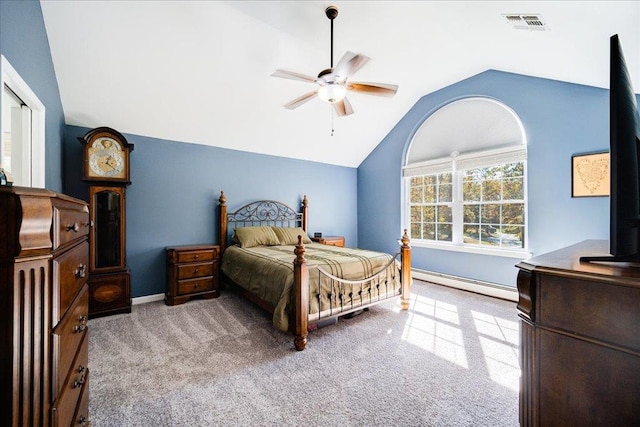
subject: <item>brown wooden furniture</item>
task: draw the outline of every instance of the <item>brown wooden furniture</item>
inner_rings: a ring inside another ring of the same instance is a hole
[[[294,345],[297,350],[302,351],[306,348],[309,325],[314,325],[327,320],[359,311],[384,301],[389,298],[381,298],[375,301],[367,302],[362,301],[358,306],[351,306],[343,308],[336,308],[330,316],[316,316],[309,318],[309,269],[313,268],[326,279],[349,286],[375,280],[383,271],[357,281],[342,280],[325,272],[321,269],[313,266],[309,267],[304,257],[305,249],[300,236],[294,252],[296,257],[293,263],[294,273],[294,282],[292,292],[292,300],[293,308],[290,323],[294,338]],[[219,199],[218,214],[219,226],[218,230],[219,242],[222,257],[227,246],[228,238],[228,225],[231,221],[237,227],[267,225],[283,227],[301,227],[305,232],[308,228],[308,201],[306,196],[303,198],[301,212],[297,212],[285,204],[273,201],[259,201],[248,204],[232,213],[227,213],[226,197],[222,191]],[[395,256],[400,258],[400,276],[401,285],[399,293],[392,297],[400,296],[402,309],[408,311],[411,281],[411,253],[408,236],[406,230],[401,239],[400,253]],[[240,289],[242,294],[263,308],[273,314],[274,308],[270,303],[251,293],[236,286]]]
[[[590,240],[522,262],[517,280],[519,295],[518,309],[521,322],[520,359],[521,365],[520,422],[521,426],[540,426],[601,425],[605,426],[640,425],[640,266],[605,263],[581,263],[578,257],[588,255],[607,255],[609,242]]]
[[[126,263],[126,186],[131,184],[130,177],[130,154],[134,147],[116,130],[106,127],[99,127],[89,131],[83,136],[78,138],[83,146],[83,180],[90,183],[89,193],[90,216],[92,224],[89,241],[90,245],[89,286],[89,310],[91,318],[111,314],[131,312],[130,273]]]
[[[126,263],[126,196],[124,187],[91,185],[89,189],[89,196],[90,216],[92,225],[90,233],[89,295],[89,313],[91,318],[120,313],[131,313],[130,278],[130,273]]]
[[[89,253],[87,238],[89,231],[89,215],[86,203],[48,190],[17,187],[0,187],[0,412],[4,424],[13,426],[30,425],[85,425],[88,421],[89,372],[88,367],[88,295],[86,282],[88,273]]]
[[[317,243],[334,246],[343,247],[345,246],[345,240],[344,236],[324,236],[322,237],[311,237],[311,240]]]
[[[188,245],[170,247],[166,248],[167,264],[167,288],[165,296],[165,304],[170,305],[182,304],[193,297],[214,298],[219,297],[218,283],[219,245]]]

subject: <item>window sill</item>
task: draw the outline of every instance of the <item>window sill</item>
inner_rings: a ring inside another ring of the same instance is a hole
[[[410,242],[412,247],[417,247],[458,252],[495,256],[518,259],[523,260],[531,257],[531,253],[525,250],[496,249],[488,247],[478,247],[458,245],[443,243],[437,243],[415,240]]]

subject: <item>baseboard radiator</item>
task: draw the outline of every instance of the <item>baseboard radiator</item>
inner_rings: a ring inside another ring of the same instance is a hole
[[[516,302],[518,301],[518,294],[517,289],[506,286],[483,281],[456,276],[442,273],[412,268],[412,275],[413,278],[438,284],[472,292]]]

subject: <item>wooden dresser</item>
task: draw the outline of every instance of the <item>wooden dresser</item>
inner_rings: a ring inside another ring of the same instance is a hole
[[[86,425],[88,421],[88,307],[87,279],[89,256],[88,238],[89,226],[88,206],[85,202],[46,190],[17,187],[0,187],[0,348],[0,412],[4,425],[19,426],[54,426]]]
[[[608,242],[591,240],[521,262],[517,281],[519,295],[518,310],[521,321],[520,360],[521,367],[520,426],[607,426],[640,425],[640,266],[606,263],[580,263],[579,256],[608,255]]]
[[[165,304],[170,305],[182,304],[193,297],[215,298],[219,296],[218,281],[218,267],[220,250],[218,245],[190,245],[186,246],[176,246],[166,248],[167,262],[167,287],[165,297]]]

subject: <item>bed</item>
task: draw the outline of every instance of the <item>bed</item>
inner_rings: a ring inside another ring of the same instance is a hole
[[[230,214],[227,210],[226,195],[221,191],[218,207],[218,233],[221,252],[221,281],[273,315],[273,324],[282,331],[294,333],[294,347],[300,351],[305,349],[309,330],[318,324],[338,317],[357,313],[381,302],[400,297],[402,309],[408,310],[411,281],[409,240],[406,231],[400,240],[399,252],[394,255],[361,249],[336,247],[312,242],[307,235],[308,213],[308,199],[304,195],[299,212],[280,202],[269,200],[256,201],[245,205]]]

